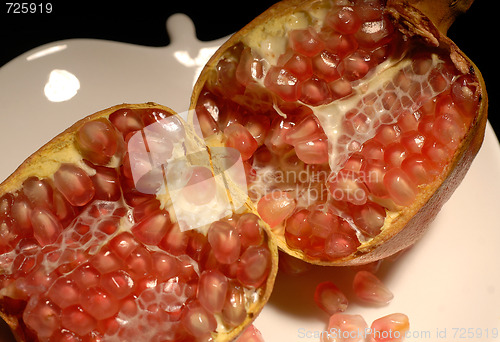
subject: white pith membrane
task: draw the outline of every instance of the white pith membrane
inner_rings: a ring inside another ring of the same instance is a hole
[[[117,139],[117,151],[102,166],[94,165],[96,157],[84,149],[81,139],[71,137],[66,147],[57,151],[47,168],[42,163],[23,170],[25,178],[12,183],[8,193],[0,196],[0,232],[3,238],[0,255],[0,303],[4,314],[15,317],[30,330],[25,331],[29,340],[54,341],[69,339],[76,341],[165,341],[211,339],[219,340],[216,333],[230,333],[252,319],[261,306],[271,272],[273,254],[261,220],[245,206],[246,197],[236,174],[239,170],[230,149],[207,151],[195,128],[176,116],[172,116],[161,109],[131,109],[124,107],[103,118],[88,122],[76,132],[92,132],[97,142],[107,133]],[[205,170],[205,178],[186,184],[196,168]],[[78,187],[91,179],[92,192],[87,186],[77,197]],[[93,122],[105,123],[106,131],[90,128]],[[71,184],[60,185],[63,169]],[[17,218],[27,215],[26,223],[17,223],[10,216]],[[127,154],[120,147],[121,138],[127,142]],[[233,261],[223,261],[225,253],[232,253]],[[215,184],[215,189],[204,190],[208,184]],[[42,198],[33,198],[34,192]],[[138,177],[133,179],[134,168]]]
[[[388,24],[391,16],[381,10],[379,18],[363,22],[356,33],[339,33],[325,22],[338,8],[353,13],[366,5],[380,8],[382,2],[336,1],[315,1],[305,8],[282,17],[272,18],[251,30],[220,55],[198,98],[197,108],[214,118],[203,133],[215,144],[235,145],[229,139],[231,126],[243,125],[253,136],[240,150],[253,154],[246,161],[249,172],[249,193],[261,216],[289,249],[304,252],[310,260],[328,261],[345,257],[356,251],[356,245],[368,243],[384,229],[383,222],[395,219],[401,209],[413,202],[413,198],[443,170],[472,122],[473,108],[467,113],[453,102],[444,110],[452,113],[445,119],[453,123],[453,112],[460,112],[461,117],[456,134],[446,143],[437,127],[414,140],[416,148],[406,146],[401,154],[407,168],[411,161],[428,167],[425,181],[410,179],[402,164],[387,165],[393,160],[377,160],[376,166],[384,169],[383,175],[392,173],[385,179],[365,165],[372,166],[366,143],[373,142],[383,127],[395,127],[394,143],[402,144],[402,134],[423,134],[424,119],[441,120],[438,108],[454,95],[455,84],[465,93],[474,94],[474,82],[460,83],[462,74],[453,64],[445,49],[426,46],[422,38],[404,36],[398,29],[397,23]],[[390,38],[373,46],[357,46],[342,55],[344,48],[361,30],[368,33],[387,30]],[[353,212],[358,211],[358,222],[365,203],[371,211],[382,210],[384,214],[378,214],[378,228],[370,230],[359,226]],[[348,75],[346,60],[354,61],[360,56],[366,55],[366,63],[370,68],[359,75]],[[393,193],[396,182],[403,187],[401,197],[396,200],[391,195],[375,193],[376,181]],[[308,228],[305,217],[310,218],[313,212],[324,214],[323,226]],[[325,231],[325,222],[333,217],[341,218],[339,234]],[[352,245],[339,253],[326,254],[322,251],[329,245]],[[287,237],[287,224],[298,233],[313,229],[309,235]],[[430,151],[433,139],[446,146],[434,155]],[[328,47],[329,32],[340,39],[336,49]],[[332,77],[317,64],[320,59],[338,74]],[[405,116],[411,118],[418,127],[405,132]],[[305,97],[307,81],[317,86]],[[317,158],[312,152],[301,159],[307,149],[311,150],[317,145]],[[359,189],[363,189],[361,198],[348,199]],[[321,147],[327,140],[327,157],[323,158]],[[345,192],[338,192],[333,183],[345,186]],[[446,150],[446,160],[438,160],[437,155]],[[315,43],[302,47],[312,41],[319,42],[317,50],[311,53]],[[337,242],[328,233],[346,238]],[[320,133],[313,126],[314,119],[319,123]],[[447,127],[441,126],[443,135],[448,134]],[[322,241],[304,241],[312,237]],[[349,88],[342,94],[346,82]],[[347,233],[346,224],[352,233]]]

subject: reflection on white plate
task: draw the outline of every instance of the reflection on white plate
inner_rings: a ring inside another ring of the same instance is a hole
[[[145,47],[107,41],[83,39],[66,40],[45,45],[21,55],[0,69],[0,144],[1,148],[0,179],[5,179],[30,154],[73,123],[89,114],[119,103],[138,103],[152,101],[166,105],[179,112],[187,110],[192,86],[203,65],[224,39],[210,42],[201,42],[196,39],[193,23],[184,15],[174,15],[166,22],[172,44],[162,48]],[[371,308],[352,301],[346,313],[362,314],[369,324],[378,317],[395,312],[403,312],[409,316],[411,328],[406,341],[424,341],[443,342],[462,341],[477,342],[500,341],[500,336],[492,334],[500,327],[500,248],[496,245],[500,238],[498,219],[498,195],[500,191],[500,146],[489,124],[483,146],[465,179],[438,216],[427,235],[408,252],[392,263],[386,262],[379,274],[396,296],[387,307]],[[270,301],[256,321],[266,341],[319,341],[319,336],[326,328],[327,316],[316,307],[313,301],[314,286],[324,280],[332,280],[349,294],[352,274],[350,269],[315,267],[311,272],[300,277],[292,277],[280,274]],[[57,96],[49,92],[43,90],[48,88],[57,90]],[[58,88],[61,79],[67,86]]]

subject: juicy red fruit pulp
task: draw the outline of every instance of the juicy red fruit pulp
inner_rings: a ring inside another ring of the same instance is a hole
[[[250,35],[225,51],[201,91],[196,107],[204,135],[209,137],[222,132],[225,144],[239,150],[245,161],[250,195],[260,215],[273,229],[274,233],[284,238],[288,247],[306,255],[309,260],[333,261],[349,256],[364,242],[380,234],[388,213],[412,204],[419,193],[445,170],[474,119],[480,98],[477,80],[473,74],[462,74],[454,65],[444,50],[426,46],[421,38],[404,36],[398,29],[398,25],[384,9],[384,2],[376,1],[349,1],[336,5],[319,4],[315,16],[300,11],[295,18],[305,17],[309,24],[307,28],[283,28],[284,36],[259,37],[259,42],[252,42]],[[278,39],[286,50],[277,56],[268,53],[262,40],[270,44]]]
[[[28,177],[19,190],[0,196],[0,282],[1,292],[0,303],[3,313],[18,319],[29,341],[182,341],[209,340],[220,324],[230,330],[243,323],[251,315],[247,311],[257,300],[248,293],[263,293],[271,269],[272,257],[261,221],[254,213],[236,214],[211,223],[205,235],[193,229],[182,232],[168,210],[162,207],[155,194],[145,194],[135,188],[126,144],[135,133],[169,115],[162,110],[121,108],[105,118],[87,121],[76,132],[75,143],[83,159],[83,164],[62,163],[54,175],[44,178]]]

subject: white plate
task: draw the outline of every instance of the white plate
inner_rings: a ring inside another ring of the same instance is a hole
[[[171,17],[166,24],[172,44],[159,48],[145,47],[101,40],[75,39],[56,42],[39,47],[22,55],[0,68],[0,142],[1,150],[0,179],[5,179],[29,155],[54,136],[79,119],[98,110],[120,103],[156,102],[169,106],[179,112],[187,110],[192,86],[202,66],[224,39],[210,42],[201,42],[196,39],[193,24],[187,16],[179,14]],[[411,327],[407,341],[426,341],[443,342],[462,341],[477,342],[500,341],[500,249],[498,245],[500,240],[498,196],[500,192],[500,147],[491,127],[488,123],[484,144],[465,179],[437,217],[430,230],[414,247],[394,262],[385,262],[379,274],[396,296],[388,306],[376,308],[360,305],[354,301],[349,307],[347,313],[362,314],[370,326],[373,320],[389,313],[402,312],[409,316]],[[315,267],[311,272],[296,278],[279,273],[272,297],[255,323],[266,341],[319,341],[319,336],[326,328],[327,316],[316,307],[313,301],[314,288],[320,281],[332,280],[348,293],[353,272],[348,269]],[[47,87],[49,76],[55,69],[55,74],[66,80],[66,86],[54,93],[55,83]],[[70,97],[66,101],[54,102],[48,99],[56,95]],[[80,88],[75,92],[71,87],[78,83]]]

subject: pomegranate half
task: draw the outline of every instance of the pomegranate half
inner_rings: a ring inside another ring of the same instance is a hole
[[[214,215],[227,188],[219,186],[224,169],[217,175],[211,165],[216,165],[188,125],[168,108],[152,103],[134,105],[125,104],[107,109],[87,117],[60,134],[27,159],[0,187],[0,315],[9,325],[18,341],[231,341],[251,323],[270,296],[277,269],[277,247],[268,234],[268,227],[247,204],[225,208],[219,216]],[[164,183],[173,173],[174,183]],[[175,190],[177,207],[172,203]]]
[[[309,1],[287,0],[276,4],[231,37],[210,59],[196,83],[191,102],[199,117],[205,138],[210,146],[230,146],[239,150],[246,165],[250,196],[261,218],[269,224],[280,249],[291,255],[315,264],[330,265],[352,265],[366,263],[386,257],[413,244],[423,233],[463,178],[482,143],[487,116],[487,97],[484,83],[478,69],[445,34],[455,15],[469,7],[471,1],[443,1],[323,0]]]

